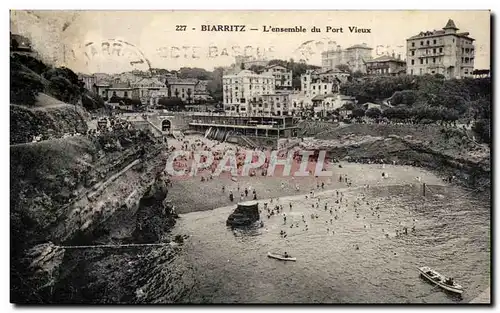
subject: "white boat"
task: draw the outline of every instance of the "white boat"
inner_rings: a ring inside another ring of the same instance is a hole
[[[292,257],[286,257],[280,254],[275,254],[268,252],[268,257],[284,261],[296,261],[296,258]]]
[[[421,275],[428,280],[442,288],[452,292],[462,294],[464,290],[462,286],[454,282],[452,279],[445,276],[428,267],[420,267],[419,270]]]

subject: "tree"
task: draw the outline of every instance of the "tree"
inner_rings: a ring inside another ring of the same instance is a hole
[[[248,69],[254,72],[260,74],[258,73],[262,73],[265,69],[265,67],[260,65],[253,65]]]
[[[354,72],[350,75],[354,78],[360,78],[364,76],[364,74],[360,71],[359,70]]]
[[[393,94],[391,98],[390,97],[391,104],[395,105],[404,104],[411,106],[412,105],[416,102],[418,97],[418,93],[416,91],[412,90],[404,90],[402,91],[397,91]]]
[[[341,71],[350,73],[351,71],[348,65],[346,64],[339,64],[335,66],[335,67]]]
[[[184,109],[185,108],[184,104],[181,99],[177,98],[160,98],[158,101],[158,105],[166,109],[173,111],[179,111]]]
[[[353,117],[357,118],[361,118],[361,117],[365,116],[365,110],[361,108],[356,108],[352,110],[352,113]]]
[[[375,119],[381,116],[382,114],[381,110],[377,108],[369,108],[365,113],[366,116],[371,118]]]

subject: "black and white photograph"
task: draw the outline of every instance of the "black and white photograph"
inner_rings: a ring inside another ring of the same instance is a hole
[[[492,13],[488,10],[321,10],[226,10],[10,10],[10,136],[10,258],[10,302],[16,305],[137,304],[491,304],[492,266],[492,38]]]

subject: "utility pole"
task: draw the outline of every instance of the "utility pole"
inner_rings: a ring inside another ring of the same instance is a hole
[[[423,189],[422,187],[423,192],[423,196],[425,197],[426,189],[426,185],[427,184],[423,183]]]

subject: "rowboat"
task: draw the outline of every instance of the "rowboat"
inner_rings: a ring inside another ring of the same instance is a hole
[[[444,289],[455,293],[462,294],[464,290],[462,286],[456,283],[452,279],[445,276],[428,267],[420,267],[419,270],[421,275],[428,280],[433,283]]]
[[[268,252],[268,257],[284,261],[296,261],[296,258],[292,257],[286,257],[280,254],[275,254]]]

